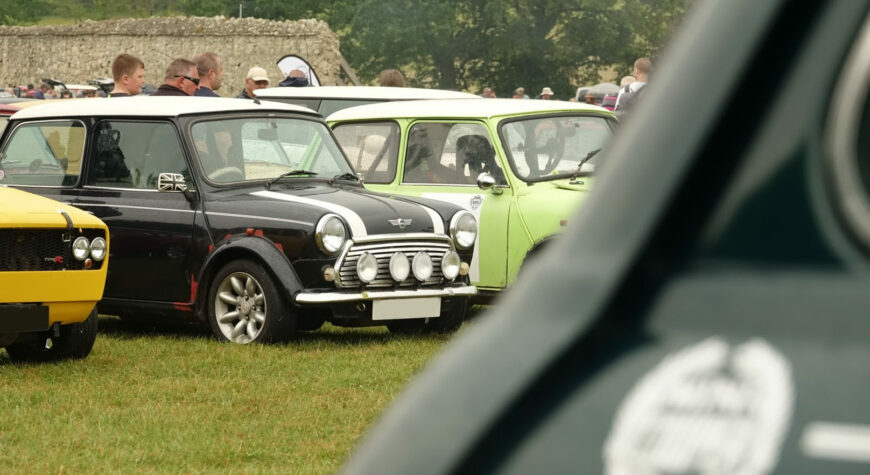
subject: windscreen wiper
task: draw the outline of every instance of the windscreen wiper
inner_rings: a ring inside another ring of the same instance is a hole
[[[282,174],[274,178],[266,183],[265,186],[266,189],[270,189],[271,185],[283,178],[287,177],[304,175],[315,176],[318,174],[312,171],[297,169],[298,170],[293,170]]]
[[[602,148],[598,148],[589,152],[579,163],[575,171],[571,176],[571,179],[573,179],[580,175],[582,167],[586,162],[600,152]]]
[[[333,177],[329,182],[331,184],[338,180],[343,180],[356,182],[361,181],[359,177],[352,173],[348,172],[346,173],[340,174]]]

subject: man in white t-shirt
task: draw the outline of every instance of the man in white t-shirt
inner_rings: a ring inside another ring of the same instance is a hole
[[[625,87],[620,89],[617,99],[615,110],[619,110],[624,96],[626,94],[632,95],[636,93],[645,86],[648,80],[648,76],[652,67],[650,60],[644,57],[636,60],[634,64],[633,75],[636,79]]]

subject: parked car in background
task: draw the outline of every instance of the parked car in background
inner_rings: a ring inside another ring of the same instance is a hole
[[[476,292],[467,275],[478,230],[473,215],[445,202],[383,197],[364,190],[322,118],[309,109],[279,103],[217,98],[144,97],[53,102],[18,112],[10,122],[0,144],[0,182],[70,203],[104,220],[113,234],[112,263],[100,312],[120,316],[193,318],[208,322],[217,338],[238,343],[279,341],[296,331],[317,329],[325,320],[341,326],[387,325],[393,332],[454,331],[463,323],[469,297]]]
[[[88,356],[94,344],[98,326],[96,304],[102,296],[108,267],[109,237],[106,225],[97,218],[73,207],[50,199],[0,185],[0,343],[13,361],[47,361]]]
[[[480,234],[470,272],[471,280],[479,289],[477,301],[486,302],[514,281],[525,260],[545,247],[564,227],[591,187],[599,150],[608,143],[617,125],[612,113],[598,107],[559,101],[522,101],[510,99],[464,99],[383,103],[346,109],[329,116],[328,120],[340,144],[369,189],[394,195],[417,196],[441,200],[460,205],[474,214],[479,223]]]
[[[10,116],[19,110],[19,107],[9,104],[0,104],[0,134],[3,131]]]
[[[595,188],[560,242],[537,259],[500,307],[483,316],[425,369],[361,443],[343,473],[656,474],[870,474],[870,424],[868,363],[870,359],[870,93],[870,1],[729,1],[696,2],[658,67],[644,99],[620,127]]]
[[[397,101],[439,99],[461,99],[478,98],[475,94],[448,90],[394,87],[344,86],[322,86],[320,87],[276,87],[260,89],[254,91],[255,96],[259,99],[282,102],[304,106],[316,111],[325,117],[337,111],[350,107],[375,103]]]

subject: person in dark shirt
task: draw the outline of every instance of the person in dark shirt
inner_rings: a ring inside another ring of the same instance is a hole
[[[208,97],[220,97],[216,92],[222,85],[223,70],[221,58],[213,53],[208,52],[196,55],[193,59],[196,64],[200,81],[199,88],[194,95]]]
[[[303,70],[295,69],[290,71],[287,77],[278,84],[279,87],[306,87],[310,85],[308,78]]]
[[[158,89],[154,96],[192,96],[199,87],[199,78],[196,63],[186,59],[179,58],[172,61],[166,71],[165,75],[164,82]]]
[[[263,68],[254,66],[248,72],[245,81],[244,89],[235,97],[245,99],[254,99],[254,90],[268,87],[269,83],[267,72]]]
[[[124,53],[117,56],[112,63],[112,73],[114,81],[114,89],[109,93],[108,97],[123,97],[134,96],[140,93],[145,82],[144,63],[138,58],[129,54]]]

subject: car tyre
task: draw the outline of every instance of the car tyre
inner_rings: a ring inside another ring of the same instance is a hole
[[[68,359],[83,359],[89,355],[94,345],[98,329],[98,316],[96,306],[84,322],[64,325],[60,327],[60,337],[48,336],[47,340],[39,338],[35,341],[25,341],[18,343],[13,343],[5,348],[11,361],[18,362],[47,362]]]
[[[446,334],[453,333],[457,331],[465,321],[468,309],[468,299],[462,298],[443,302],[442,304],[440,317],[429,320],[426,325],[426,331],[431,333]]]
[[[394,320],[387,323],[387,328],[391,333],[399,335],[418,335],[423,333],[426,328],[426,319],[408,319],[404,320]]]
[[[270,343],[283,341],[290,337],[296,328],[296,316],[289,312],[285,301],[273,279],[258,263],[243,259],[229,262],[218,271],[212,280],[208,296],[208,319],[214,335],[220,340],[240,344],[255,343]]]

